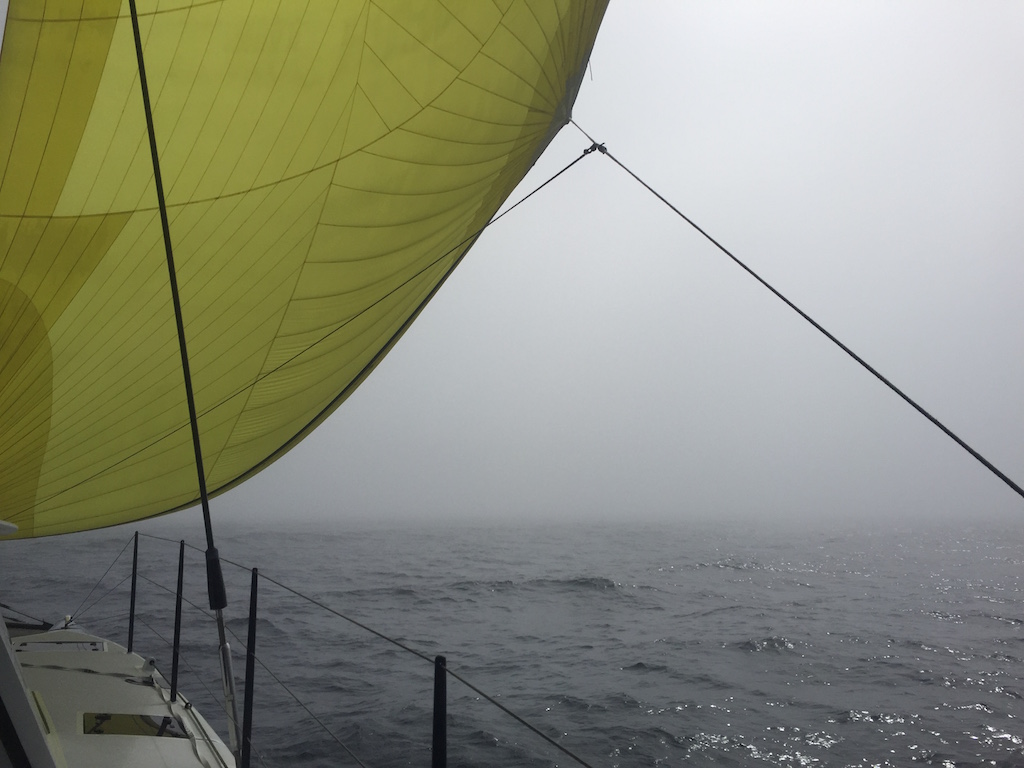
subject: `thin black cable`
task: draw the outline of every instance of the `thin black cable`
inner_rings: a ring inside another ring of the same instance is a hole
[[[594,768],[589,763],[544,733],[520,716],[491,697],[446,666],[446,673],[454,678],[524,726],[532,732],[586,768]]]
[[[324,603],[297,590],[267,575],[261,571],[259,577],[300,598],[319,607],[324,610],[396,646],[405,651],[433,664],[432,657],[413,649],[362,623],[332,608]],[[222,556],[221,561],[244,570],[252,570],[243,565]],[[172,541],[151,535],[150,538],[156,538],[166,541]],[[186,543],[186,547],[196,548]]]
[[[193,602],[182,594],[182,601],[191,607],[201,614],[207,619],[211,621],[216,621],[216,617],[205,608]],[[140,573],[138,577],[149,583],[155,587],[166,592],[171,595],[177,596],[177,590],[170,588]]]
[[[80,606],[78,612],[72,617],[76,619],[80,617],[89,611],[109,596],[129,579],[131,578],[131,574],[128,574],[101,596],[84,609]]]
[[[262,660],[258,655],[254,655],[254,659],[293,700],[340,746],[363,768],[368,768],[351,749],[323,723],[317,715],[304,703],[297,696]],[[229,626],[226,631],[236,640],[242,651],[248,652],[248,646]],[[229,564],[237,565],[226,560]]]
[[[135,0],[129,0],[140,81],[154,173],[154,184],[157,195],[173,306],[175,315],[181,360],[192,434],[196,466],[208,549],[214,549],[214,543],[196,409],[193,392],[183,319],[179,295],[165,198],[144,59],[143,50]]]
[[[883,375],[795,304],[737,257],[609,152],[604,145],[595,143],[595,147],[674,212],[740,267],[869,372],[938,428],[1024,499],[1024,489],[958,436]]]
[[[122,549],[107,568],[104,573],[81,602],[76,610],[71,615],[72,619],[77,616],[82,607],[97,588],[127,549],[132,542],[132,539],[129,539]]]
[[[257,656],[256,661],[317,724],[363,768],[368,768],[351,749],[327,726],[322,721],[304,702]],[[212,620],[215,618],[203,608],[183,596],[184,601],[208,619]],[[160,589],[175,595],[177,590],[172,590],[140,573],[141,578]],[[176,544],[180,542],[168,538],[150,534],[140,533],[144,537]],[[236,640],[242,650],[247,650],[246,645],[230,627],[226,627],[226,631]],[[270,581],[287,590],[301,597],[314,601],[268,577],[264,577]],[[244,570],[251,570],[242,565],[226,558],[220,558],[224,562]],[[145,625],[167,644],[169,642],[147,624]],[[204,683],[203,686],[216,702],[221,703]],[[186,546],[198,552],[203,550],[186,542]],[[390,639],[360,624],[358,625],[380,636]],[[359,623],[338,614],[335,614],[355,623]],[[265,764],[263,758],[257,753],[261,762]],[[189,669],[195,671],[185,662]],[[421,658],[427,658],[420,653]],[[406,648],[412,653],[416,652]]]
[[[174,544],[176,545],[180,544],[180,540],[170,538],[156,535],[139,532],[139,535],[142,537]],[[184,545],[188,548],[200,553],[204,551],[200,548],[187,542]],[[224,562],[230,562],[225,559]],[[238,564],[232,563],[234,565]]]
[[[375,302],[341,323],[307,346],[273,368],[261,374],[251,382],[224,397],[203,411],[199,416],[205,416],[249,390],[312,350],[345,328],[349,324],[432,268],[459,249],[475,240],[488,228],[539,192],[599,147],[596,143],[578,157],[507,209],[492,218],[481,227],[423,267]],[[185,425],[181,425],[107,466],[69,486],[53,493],[39,501],[50,501],[101,476],[123,463],[127,462],[180,431]],[[182,509],[195,503],[194,499],[174,509]]]
[[[510,709],[503,705],[458,674],[446,666],[446,673],[460,682],[550,744],[586,768],[593,768],[593,766],[553,739]],[[428,662],[433,666],[434,662],[432,658],[401,643],[331,608],[323,603],[277,581],[261,572],[259,576],[287,591],[322,608],[332,614],[361,628],[386,641]]]
[[[363,768],[368,768],[359,758],[318,716],[290,690],[288,686],[272,671],[267,666],[257,655],[255,659],[260,665],[288,694],[336,743],[343,748],[348,755],[353,759]]]
[[[301,592],[261,572],[258,576],[301,599],[319,607],[331,614],[364,630],[433,665],[434,659],[332,608],[324,603]],[[560,751],[587,768],[593,768],[592,765],[541,731],[535,726],[446,666],[446,672],[451,676]],[[351,752],[309,708],[257,657],[261,666],[320,726],[362,766],[364,765],[355,754]],[[223,557],[222,562],[244,570],[250,570],[245,566]],[[170,539],[148,534],[139,534],[171,543],[179,543]],[[234,632],[227,629],[244,650],[245,644]],[[599,149],[596,143],[586,154]],[[192,545],[185,544],[191,548],[202,551]],[[157,586],[162,586],[146,579]]]
[[[24,618],[38,623],[42,625],[50,625],[50,622],[37,618],[19,609],[4,603],[0,602],[0,608],[19,615]]]
[[[106,627],[118,624],[129,617],[129,612],[125,611],[117,611],[116,608],[110,607],[114,612],[107,614],[92,614],[89,619],[90,626],[97,626]]]
[[[345,615],[321,602],[298,591],[260,572],[258,576],[270,582],[300,598],[305,600],[342,619],[426,661],[433,665],[433,659],[429,656],[407,646],[360,622]]]
[[[366,767],[352,751],[313,713],[297,697],[264,662],[257,657],[257,661],[300,706],[361,766]],[[179,659],[200,683],[214,702],[218,704],[223,704],[221,700],[206,684],[202,678],[183,656],[179,655]],[[192,601],[183,595],[182,598],[184,602],[208,620],[215,621],[215,617],[206,609]],[[137,616],[137,620],[146,627],[160,640],[170,648],[173,644],[145,620]],[[138,577],[169,594],[176,595],[176,589],[171,589],[139,572]],[[83,614],[100,602],[130,577],[126,576],[114,587],[83,610],[76,612],[76,616]],[[140,532],[140,536],[175,544],[180,542],[168,538]],[[227,631],[237,641],[242,649],[246,650],[246,644],[228,627]],[[261,764],[266,765],[265,757],[256,749],[257,756]],[[186,543],[187,547],[201,553],[203,550],[193,545]],[[241,565],[225,559],[229,564],[245,569]],[[113,563],[115,563],[128,545],[126,544]]]
[[[223,706],[223,700],[219,695],[210,689],[205,680],[203,675],[200,675],[188,662],[184,655],[179,653],[179,660],[195,678],[204,689],[212,701],[219,706]],[[147,622],[141,618],[137,617],[138,621],[147,628],[161,641],[170,648],[173,648],[173,643],[166,638]],[[163,672],[159,672],[162,678]]]
[[[264,670],[268,673],[323,730],[327,733],[363,768],[367,768],[354,752],[346,745],[314,714],[263,661],[257,655],[256,660]],[[208,611],[183,596],[183,601],[210,620],[216,619]],[[247,651],[247,645],[230,627],[226,627],[226,631],[235,639],[241,650]],[[176,594],[176,590],[172,590],[141,574],[141,578],[153,585],[171,594]],[[250,570],[223,557],[222,561],[245,570]],[[172,543],[180,543],[175,541],[156,536],[149,537]],[[202,550],[192,545],[186,543],[186,546],[202,553]],[[169,644],[169,642],[147,625],[160,639]],[[186,662],[186,666],[194,673],[194,671]],[[204,688],[213,695],[204,684]],[[216,702],[221,703],[215,696]]]
[[[196,670],[191,666],[183,655],[179,654],[179,659],[200,683],[216,705],[223,705],[222,699],[212,691]],[[215,617],[206,609],[183,596],[182,600],[208,620],[215,621]],[[141,618],[137,617],[138,621],[148,628],[154,635],[169,647],[173,647],[172,643]],[[156,587],[176,596],[176,590],[171,589],[140,573],[139,577]],[[255,750],[260,763],[266,765],[265,757],[250,740],[250,746]],[[231,629],[227,627],[227,632],[232,635],[245,651],[245,645]],[[186,545],[201,552],[202,550],[191,545]],[[163,537],[150,536],[150,538],[161,539]],[[179,543],[168,539],[163,539],[172,543]],[[268,668],[269,673],[277,679]],[[261,664],[266,669],[261,660]]]

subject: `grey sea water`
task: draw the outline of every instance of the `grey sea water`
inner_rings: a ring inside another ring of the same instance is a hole
[[[716,523],[516,527],[417,527],[279,531],[221,527],[220,552],[430,657],[444,653],[451,668],[596,767],[673,764],[755,766],[1024,766],[1024,598],[1021,581],[1024,535],[1019,526],[989,524],[917,529],[868,527],[828,533],[806,528]],[[430,764],[431,664],[263,580],[256,650],[263,664],[366,765],[376,767]],[[127,541],[131,531],[119,529],[79,537],[0,544],[0,570],[6,602],[45,619],[77,612],[82,626],[125,640],[130,549],[122,555],[93,594],[86,595]],[[563,766],[573,762],[458,682],[449,680],[449,766]],[[357,765],[262,667],[258,670],[254,746],[268,766]],[[139,545],[143,573],[136,647],[170,675],[170,652],[163,639],[172,635],[177,544],[144,537]],[[185,627],[183,691],[219,726],[215,630],[204,612],[188,607]],[[231,628],[244,641],[249,574],[228,565]],[[202,607],[205,601],[202,554],[188,550],[185,597]],[[172,538],[182,535],[164,525],[150,530]]]

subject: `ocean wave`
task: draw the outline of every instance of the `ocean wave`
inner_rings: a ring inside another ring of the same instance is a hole
[[[896,559],[856,538],[838,540],[824,570],[819,551],[797,538],[751,542],[746,530],[708,543],[659,531],[601,538],[579,529],[556,543],[528,535],[498,547],[491,536],[456,530],[441,540],[395,531],[330,542],[338,551],[309,565],[324,547],[314,535],[290,537],[283,552],[279,541],[253,537],[247,562],[276,568],[275,577],[430,656],[443,652],[452,669],[597,765],[833,766],[888,765],[1024,766],[1016,723],[1024,711],[1023,635],[1024,598],[1015,569],[996,561],[971,562],[971,580],[934,539],[906,541],[912,556]],[[330,615],[270,589],[262,591],[257,646],[260,658],[370,766],[389,768],[428,764],[432,665]],[[449,765],[537,766],[565,764],[470,690],[449,681]],[[254,742],[270,767],[325,768],[339,763],[338,746],[316,728],[301,726],[307,715],[258,669]],[[0,580],[64,567],[64,580],[23,580],[18,585],[20,606],[48,619],[75,609],[92,584],[70,599],[67,585],[96,565],[97,552],[68,545],[53,566],[12,548],[0,554]],[[218,680],[215,637],[204,612],[187,609],[184,653],[203,681]],[[129,595],[122,587],[85,616],[90,624],[109,614],[111,638],[124,642]],[[173,613],[153,622],[149,614],[174,603],[161,592],[139,600],[139,617],[167,636],[173,626]],[[216,693],[189,679],[183,690],[207,717],[222,717]],[[250,575],[246,571],[228,585],[235,602],[230,627],[244,640],[243,599]],[[170,654],[140,621],[135,645],[170,669]],[[988,585],[1002,585],[998,602],[986,600]],[[402,563],[386,574],[381,552]],[[1024,533],[1008,542],[1024,551]]]
[[[621,587],[613,580],[603,577],[579,576],[556,579],[545,578],[529,580],[525,583],[532,587],[537,587],[545,589],[551,589],[593,592],[616,591]]]
[[[506,580],[466,580],[454,582],[448,586],[452,590],[472,592],[477,591],[502,592],[517,589],[518,585],[515,581],[504,579]]]
[[[597,576],[573,576],[561,578],[535,578],[518,581],[505,579],[497,580],[464,580],[452,583],[449,588],[463,592],[513,592],[521,590],[539,590],[557,592],[620,592],[624,586],[608,578]],[[643,586],[637,585],[638,590]]]
[[[709,568],[714,568],[741,571],[750,571],[773,570],[755,561],[748,561],[738,560],[731,558],[719,559],[721,560],[698,562],[693,567],[698,569]]]
[[[795,646],[794,642],[783,636],[777,636],[773,635],[762,639],[750,639],[736,644],[737,648],[750,652],[758,652],[773,651],[778,652],[795,650]]]
[[[921,716],[915,713],[904,714],[889,712],[873,712],[866,710],[849,710],[845,712],[838,713],[831,718],[829,722],[838,723],[865,722],[876,723],[882,723],[890,725],[902,725],[919,720]]]
[[[558,701],[558,705],[567,709],[582,712],[587,712],[592,710],[607,711],[607,707],[576,697],[569,695],[562,695]]]
[[[663,674],[668,672],[668,668],[666,666],[657,664],[650,664],[642,662],[637,662],[627,666],[620,667],[624,671],[643,673],[659,673]]]
[[[725,605],[711,608],[707,608],[682,614],[681,617],[689,619],[698,618],[703,618],[722,613],[729,613],[737,611],[742,611],[749,610],[750,607],[745,605]]]

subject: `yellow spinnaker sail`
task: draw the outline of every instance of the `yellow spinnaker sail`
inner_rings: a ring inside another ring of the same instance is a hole
[[[141,0],[138,9],[192,370],[208,486],[213,493],[226,490],[275,460],[330,414],[386,354],[566,120],[606,6],[603,0]],[[47,535],[132,521],[193,504],[199,494],[128,2],[117,0],[11,0],[0,58],[0,518],[19,525],[17,536]]]

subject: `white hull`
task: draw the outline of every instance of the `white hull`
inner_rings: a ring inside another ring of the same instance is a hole
[[[32,767],[111,768],[118,766],[179,766],[234,767],[234,757],[203,717],[180,694],[171,702],[170,685],[151,662],[119,645],[73,628],[23,634],[19,632],[9,638],[6,626],[2,631],[4,648],[0,653],[0,694],[16,733],[5,733],[4,750],[0,752],[0,768],[22,764],[17,752],[22,749]]]

